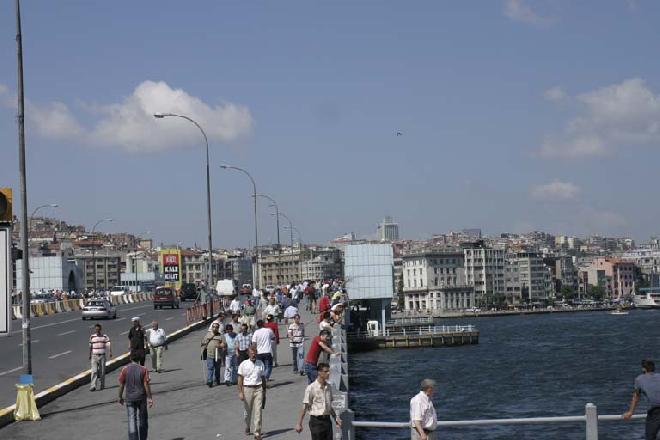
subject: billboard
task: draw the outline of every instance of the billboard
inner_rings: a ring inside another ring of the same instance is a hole
[[[0,226],[0,335],[5,335],[9,333],[11,324],[11,311],[12,301],[11,297],[13,281],[12,283],[11,236],[11,229],[7,225],[6,227]]]
[[[182,270],[181,251],[178,249],[165,249],[160,252],[160,265],[164,280],[167,285],[180,288],[182,283]]]

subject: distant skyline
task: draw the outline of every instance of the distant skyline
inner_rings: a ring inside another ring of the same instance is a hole
[[[203,140],[195,127],[183,120],[155,120],[154,112],[184,113],[198,121],[208,134],[211,149],[214,246],[221,247],[252,247],[254,239],[250,180],[242,174],[219,169],[223,162],[245,168],[255,177],[259,191],[274,198],[300,231],[304,242],[324,243],[346,232],[375,237],[377,225],[388,214],[400,225],[402,239],[425,239],[436,233],[478,227],[486,234],[540,230],[556,234],[629,236],[641,241],[660,233],[655,177],[660,157],[660,63],[655,55],[660,41],[660,4],[652,1],[505,0],[488,2],[294,1],[283,3],[198,1],[193,6],[174,2],[22,2],[25,73],[29,212],[40,204],[59,203],[59,209],[39,212],[90,228],[99,218],[112,217],[116,220],[99,228],[105,232],[149,233],[155,242],[206,243]],[[1,2],[0,17],[0,186],[12,186],[18,199],[15,28],[13,2]],[[275,223],[267,204],[260,201],[260,243],[276,242]]]

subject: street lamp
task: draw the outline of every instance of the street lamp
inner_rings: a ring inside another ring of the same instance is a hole
[[[93,272],[94,276],[94,292],[96,295],[97,291],[97,264],[95,258],[96,251],[96,247],[95,242],[92,247],[92,259],[94,270]],[[96,222],[93,227],[91,233],[93,237],[97,226],[100,224],[104,222],[111,222],[114,220],[111,218],[105,218],[107,219],[102,219]]]
[[[255,197],[261,197],[266,199],[272,202],[272,206],[274,206],[276,210],[276,217],[277,239],[278,247],[277,270],[277,274],[278,282],[281,275],[280,272],[280,262],[281,244],[280,239],[279,212],[279,208],[277,203],[274,199],[267,195],[263,194],[256,194]]]
[[[135,293],[139,292],[138,268],[138,254],[137,245],[136,247],[133,262],[134,263],[135,281]],[[143,234],[148,236],[151,232],[152,231],[148,230],[143,233],[140,234],[140,238],[141,238]]]
[[[255,181],[251,175],[248,171],[242,168],[225,164],[219,166],[226,170],[233,170],[241,172],[248,176],[252,183],[253,187],[254,216],[255,238],[255,249],[256,269],[254,272],[253,287],[256,289],[259,283],[258,266],[258,231],[257,208],[257,192],[256,185]]]
[[[287,220],[289,224],[290,236],[290,245],[293,251],[293,225],[290,219],[283,212],[279,212],[279,215],[283,217]],[[270,207],[274,207],[274,205],[270,205]],[[286,229],[288,227],[284,226],[285,230]],[[271,215],[276,215],[273,213],[271,213]]]
[[[211,291],[213,283],[213,266],[212,243],[211,201],[210,188],[209,146],[208,138],[204,130],[198,123],[188,116],[169,113],[154,113],[154,117],[158,119],[162,119],[166,117],[176,117],[184,119],[192,123],[199,129],[203,136],[206,148],[206,181],[207,203],[207,216],[208,238],[208,248],[209,248],[207,280],[207,300],[210,300]],[[213,316],[213,305],[212,300],[208,302],[210,305],[208,313],[209,318]]]
[[[40,209],[50,207],[54,208],[59,207],[59,205],[55,203],[51,204],[47,204],[41,205],[35,208],[31,214],[29,219],[28,232],[30,232],[31,234],[33,220],[36,214]]]

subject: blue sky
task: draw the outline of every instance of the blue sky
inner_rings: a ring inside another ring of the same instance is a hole
[[[653,1],[604,0],[576,2],[568,0],[418,1],[321,1],[251,2],[199,1],[190,4],[172,1],[59,2],[23,1],[29,206],[57,202],[61,207],[50,212],[72,223],[91,225],[98,219],[112,216],[116,222],[102,226],[107,231],[149,232],[156,241],[204,244],[206,231],[202,139],[194,126],[180,119],[153,120],[149,115],[156,111],[185,113],[199,121],[210,135],[214,240],[217,246],[252,246],[251,187],[246,177],[217,167],[224,162],[250,169],[260,191],[274,197],[308,242],[324,242],[350,230],[361,236],[373,235],[378,221],[389,214],[399,221],[404,238],[419,238],[468,227],[480,227],[487,233],[545,230],[553,233],[629,235],[641,240],[659,232],[656,172],[660,157],[660,65],[658,60],[660,4]],[[0,4],[0,186],[19,187],[15,114],[15,35],[13,1]],[[266,204],[261,203],[259,220],[262,243],[275,241],[274,221]]]

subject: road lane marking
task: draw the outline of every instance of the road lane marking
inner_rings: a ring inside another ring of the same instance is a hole
[[[74,330],[69,330],[71,331],[67,331],[59,334],[56,336],[62,336],[74,333],[77,331]]]
[[[20,366],[19,367],[9,370],[1,372],[0,371],[0,376],[5,376],[3,375],[9,374],[20,370],[24,367]]]
[[[147,304],[149,305],[143,305],[135,307],[129,308],[119,308],[119,310],[123,311],[127,311],[140,309],[148,307],[151,307],[151,304]]]
[[[164,320],[168,321],[174,319],[174,317],[169,317]]]
[[[31,330],[36,330],[38,329],[45,328],[68,323],[78,321],[80,320],[80,318],[76,318],[74,319],[66,320],[64,321],[46,324],[39,326],[31,327]],[[22,331],[23,330],[19,330],[12,332],[12,334],[21,333]]]
[[[40,342],[40,340],[32,340],[31,342],[32,344]],[[24,346],[23,345],[22,341],[20,344],[17,345],[20,347]]]
[[[144,313],[140,313],[135,316],[142,316],[146,314],[146,312],[142,312]]]
[[[121,317],[123,318],[118,318],[113,321],[116,322],[128,319],[125,317]]]
[[[128,334],[130,330],[128,331],[127,331],[120,333],[120,335],[124,335]]]
[[[68,350],[68,351],[56,354],[48,357],[48,359],[52,359],[51,360],[56,358],[62,356],[69,354],[73,351],[72,350]]]

